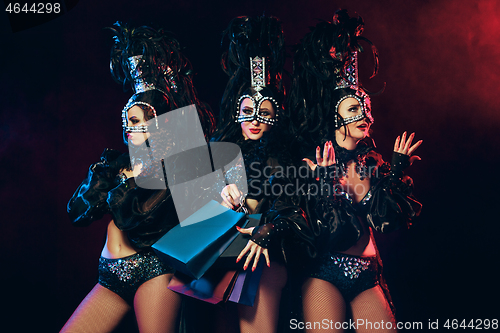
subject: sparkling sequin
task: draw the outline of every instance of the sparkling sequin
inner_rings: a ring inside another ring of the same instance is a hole
[[[336,256],[331,256],[331,258],[335,264],[339,266],[339,268],[343,269],[345,276],[351,278],[349,279],[354,279],[358,278],[361,272],[369,268],[370,264],[370,261],[355,257],[346,257],[339,255],[334,255]]]
[[[163,274],[174,273],[173,269],[161,261],[153,250],[146,250],[128,257],[116,259],[99,258],[99,284],[118,294],[121,297],[128,302],[132,302],[136,291],[143,283],[156,277]]]
[[[243,122],[256,120],[262,123],[270,125],[274,125],[274,123],[278,121],[278,113],[276,113],[275,118],[267,118],[260,115],[260,108],[262,104],[266,99],[274,103],[275,109],[278,110],[279,106],[278,102],[272,97],[264,97],[259,93],[252,96],[248,95],[244,95],[240,96],[237,104],[236,113],[236,118],[235,122]],[[246,98],[251,99],[254,105],[254,109],[252,114],[246,115],[240,115],[240,106],[242,102]]]
[[[120,281],[127,281],[131,279],[132,275],[139,265],[143,263],[144,259],[142,258],[136,258],[138,259],[126,260],[121,260],[121,259],[116,262],[110,263],[107,264],[108,268],[112,273],[116,274]]]
[[[348,303],[362,292],[368,289],[372,288],[380,283],[381,269],[379,265],[377,257],[364,257],[354,256],[333,252],[325,252],[307,264],[307,276],[320,279],[331,283],[338,288]]]

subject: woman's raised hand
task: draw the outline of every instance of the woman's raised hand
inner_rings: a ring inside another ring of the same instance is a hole
[[[334,164],[335,164],[335,154],[332,142],[331,141],[327,141],[324,145],[323,155],[321,155],[320,145],[316,149],[316,156],[317,164],[314,164],[310,159],[306,158],[303,159],[313,171],[315,170],[318,165],[321,166],[330,166]]]
[[[232,209],[238,208],[243,204],[244,196],[242,192],[238,190],[237,186],[234,184],[230,184],[226,186],[222,189],[221,196],[223,200],[221,204],[226,207]]]
[[[411,145],[415,135],[415,133],[412,133],[407,139],[407,133],[406,131],[402,134],[401,138],[399,135],[396,139],[394,147],[394,152],[400,153],[406,155],[411,156],[409,160],[410,164],[410,165],[416,160],[420,160],[422,159],[418,156],[412,156],[412,155],[417,148],[422,144],[423,140],[419,140],[419,141],[412,145]]]
[[[238,262],[242,259],[244,255],[248,253],[246,260],[242,269],[246,270],[253,259],[252,272],[256,269],[261,254],[263,254],[265,258],[267,266],[270,267],[270,261],[268,251],[268,249],[260,246],[251,240],[249,240],[245,248],[241,252],[235,261]],[[236,227],[240,233],[247,234],[251,235],[254,227],[248,228],[240,228]]]

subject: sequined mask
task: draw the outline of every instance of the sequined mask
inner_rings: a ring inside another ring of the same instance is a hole
[[[269,118],[263,117],[260,113],[260,107],[264,101],[269,100],[273,105],[276,111],[279,110],[279,103],[271,96],[265,96],[266,79],[265,58],[256,56],[255,58],[250,58],[251,78],[251,91],[256,91],[252,95],[248,94],[244,94],[238,99],[236,114],[236,122],[240,123],[244,122],[257,120],[259,122],[264,124],[273,125],[278,121],[278,111],[275,118]],[[253,102],[254,108],[252,114],[240,114],[240,107],[241,103],[245,98],[249,98]]]
[[[347,55],[343,55],[336,52],[333,46],[329,53],[333,59],[345,59],[344,67],[339,73],[337,78],[335,90],[340,89],[351,89],[355,91],[355,94],[351,94],[343,97],[338,101],[335,107],[335,128],[337,129],[342,126],[364,119],[366,116],[372,124],[374,120],[371,114],[371,102],[369,96],[359,87],[358,70],[358,63],[357,52],[353,52]],[[338,107],[346,98],[353,98],[357,100],[361,107],[361,114],[343,119],[342,123],[339,122]]]
[[[148,132],[148,125],[132,126],[128,126],[128,121],[127,117],[129,109],[136,105],[143,105],[148,107],[152,110],[154,117],[157,130],[159,127],[157,118],[157,114],[155,108],[151,104],[144,102],[136,100],[137,94],[136,94],[131,97],[126,105],[122,111],[122,127],[124,132],[131,133],[144,133]]]
[[[335,118],[335,128],[339,128],[342,126],[367,118],[373,125],[374,119],[371,113],[371,101],[369,97],[362,89],[358,89],[355,94],[351,94],[343,97],[338,101],[335,107],[335,114],[337,115]],[[338,109],[341,103],[348,98],[352,98],[356,99],[359,103],[361,108],[361,114],[346,118],[344,118],[341,124],[338,118],[341,117],[338,113]],[[351,87],[354,89],[355,87]]]
[[[274,125],[277,121],[277,113],[275,118],[266,118],[260,114],[260,108],[262,104],[265,100],[270,100],[276,110],[278,110],[278,104],[276,100],[272,97],[266,97],[262,96],[258,91],[254,96],[248,95],[246,94],[241,96],[238,101],[238,105],[240,106],[242,101],[246,98],[248,98],[252,100],[254,107],[252,114],[240,114],[239,108],[237,111],[237,118],[236,122],[240,122],[239,123],[256,120],[261,123],[270,125]],[[258,93],[257,99],[255,97]]]
[[[164,94],[166,93],[154,85],[156,84],[147,81],[147,77],[144,77],[144,73],[147,68],[142,55],[128,57],[131,80],[132,79],[134,83],[134,95],[131,97],[122,111],[122,126],[124,131],[130,133],[144,133],[148,132],[148,125],[132,126],[128,126],[127,113],[129,109],[136,105],[143,105],[148,107],[152,110],[155,120],[156,129],[159,128],[157,117],[157,113],[155,109],[151,104],[141,101],[140,100],[140,94],[148,91],[155,90],[159,91]],[[174,73],[170,67],[163,65],[161,67],[163,71],[165,81],[173,91],[177,92],[177,84],[175,80]]]

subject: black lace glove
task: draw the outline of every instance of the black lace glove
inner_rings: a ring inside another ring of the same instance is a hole
[[[330,183],[336,181],[340,178],[340,170],[336,164],[332,164],[334,165],[326,166],[317,166],[313,173],[313,177],[318,180],[322,180],[326,183]]]
[[[275,235],[282,233],[289,230],[288,223],[284,220],[279,219],[271,223],[267,223],[261,226],[253,228],[251,240],[260,246],[264,248],[268,248],[270,242]]]

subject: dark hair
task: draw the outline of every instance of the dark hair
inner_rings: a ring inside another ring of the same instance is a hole
[[[335,13],[334,22],[321,21],[302,39],[300,44],[296,45],[293,62],[293,75],[290,95],[288,100],[292,116],[290,130],[293,136],[293,145],[298,146],[296,159],[303,157],[317,146],[333,138],[335,129],[335,117],[342,122],[342,120],[335,112],[336,103],[343,97],[355,93],[355,90],[347,88],[337,89],[338,83],[344,79],[346,74],[344,70],[350,54],[355,51],[364,51],[358,41],[364,40],[371,45],[375,60],[374,76],[378,70],[378,56],[376,50],[370,41],[360,36],[363,29],[364,22],[361,17],[353,18],[349,16],[346,10],[340,10]]]
[[[228,40],[228,47],[221,57],[221,65],[224,72],[230,77],[221,101],[219,121],[216,131],[213,136],[213,141],[224,141],[235,142],[240,141],[242,137],[240,123],[236,123],[236,114],[239,109],[238,101],[240,97],[251,88],[250,58],[257,56],[266,57],[266,88],[260,92],[264,95],[273,97],[281,107],[274,110],[279,117],[279,123],[273,126],[271,132],[276,132],[285,118],[283,105],[285,93],[283,82],[283,68],[285,60],[285,48],[282,24],[278,18],[265,16],[251,17],[241,16],[232,20],[222,35],[222,41]]]
[[[110,66],[112,75],[115,81],[122,84],[125,89],[134,84],[134,80],[131,76],[129,58],[138,55],[142,55],[142,61],[140,67],[142,73],[139,77],[154,85],[158,90],[151,90],[133,95],[139,100],[143,100],[154,106],[158,116],[164,113],[175,109],[193,104],[197,107],[199,117],[205,132],[205,136],[209,137],[215,126],[215,119],[209,106],[198,99],[197,94],[192,82],[193,71],[189,60],[182,54],[180,45],[170,32],[145,26],[134,28],[116,21],[113,27],[108,28],[113,32],[114,43],[111,51]]]

